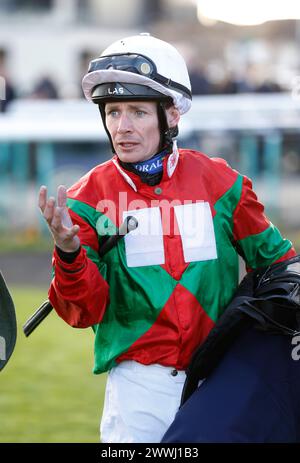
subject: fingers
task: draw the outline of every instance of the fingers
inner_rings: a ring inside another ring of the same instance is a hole
[[[80,227],[78,225],[74,225],[73,227],[68,230],[66,234],[66,238],[69,240],[71,240],[78,234]]]
[[[57,190],[57,206],[60,207],[66,207],[67,197],[67,190],[65,186],[64,185],[60,185]]]
[[[47,222],[50,224],[54,216],[55,206],[55,198],[50,196],[47,200],[47,187],[43,185],[40,188],[38,200],[38,205]],[[59,185],[57,192],[57,207],[62,209],[66,208],[67,194],[67,190],[65,186]],[[65,226],[73,226],[70,218],[65,221]],[[63,215],[69,216],[69,213]],[[58,215],[57,218],[58,220]]]
[[[67,210],[65,210],[60,207],[55,207],[55,201],[52,206],[52,200],[49,209],[45,209],[45,212],[49,211],[49,215],[46,219],[53,230],[57,232],[63,231],[67,236],[70,230],[76,234],[78,233],[80,227],[77,225],[73,225],[72,221]],[[49,198],[48,202],[53,199],[55,198]]]
[[[72,228],[73,224],[67,208],[66,206],[67,198],[67,190],[65,186],[61,184],[58,188],[57,193],[57,206],[61,211],[61,220],[63,225],[68,228]]]
[[[54,197],[49,197],[49,200],[47,197],[47,187],[43,185],[40,189],[39,193],[38,204],[42,214],[46,221],[50,226],[54,215],[55,207],[55,202],[56,202]]]
[[[43,216],[50,226],[51,225],[54,215],[56,207],[55,209],[55,199],[54,197],[50,197],[46,202],[46,204],[43,211]]]
[[[48,222],[52,230],[56,232],[57,233],[61,232],[60,231],[63,227],[62,223],[61,210],[60,208],[55,207],[53,208],[53,212],[50,223]],[[45,217],[45,212],[44,215]]]
[[[63,216],[64,210],[60,207],[55,207],[53,218],[50,226],[56,245],[61,249],[67,252],[74,251],[78,249],[80,245],[80,241],[78,236],[77,236],[80,229],[79,225],[72,225],[72,221],[70,227],[66,228],[63,220]]]
[[[47,198],[47,190],[46,186],[41,186],[39,196],[38,204],[44,218],[47,222],[51,233],[57,246],[68,252],[76,250],[80,245],[80,238],[77,236],[80,229],[79,225],[73,225],[68,209],[66,206],[67,198],[67,190],[65,186],[62,185],[58,187],[57,194],[57,204],[54,197]]]
[[[66,207],[67,195],[67,190],[65,186],[64,185],[60,185],[57,190],[57,206],[60,207]],[[42,185],[39,190],[38,205],[42,212],[44,212],[44,210],[47,204],[47,187],[44,185]]]
[[[43,185],[43,186],[40,187],[38,201],[38,205],[42,213],[43,213],[46,206],[47,198],[47,187]]]

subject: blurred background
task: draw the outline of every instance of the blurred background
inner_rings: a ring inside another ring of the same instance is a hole
[[[143,32],[148,32],[175,45],[185,58],[190,72],[194,98],[191,112],[183,116],[180,127],[179,147],[198,149],[210,156],[223,157],[234,167],[251,178],[259,198],[266,205],[266,213],[288,239],[293,240],[299,253],[300,245],[300,5],[294,1],[277,2],[252,0],[248,3],[230,0],[0,0],[0,267],[15,299],[19,330],[15,353],[0,377],[0,442],[97,442],[105,376],[93,376],[93,335],[91,330],[75,330],[68,327],[53,313],[27,340],[22,333],[22,325],[46,297],[51,277],[51,261],[52,241],[37,209],[37,193],[41,184],[46,184],[53,195],[59,183],[69,186],[93,166],[109,158],[111,154],[96,106],[88,103],[82,98],[81,81],[91,59],[99,56],[103,49],[116,39]]]

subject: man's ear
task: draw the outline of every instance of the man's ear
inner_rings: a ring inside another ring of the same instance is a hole
[[[180,114],[178,109],[173,105],[172,106],[166,109],[166,114],[168,125],[170,128],[175,127],[178,125],[180,118]]]

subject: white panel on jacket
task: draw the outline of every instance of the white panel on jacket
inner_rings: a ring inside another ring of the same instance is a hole
[[[123,220],[130,215],[134,216],[138,222],[138,227],[129,233],[124,237],[125,241],[125,247],[127,263],[128,267],[134,267],[156,265],[164,264],[165,262],[163,239],[163,235],[161,215],[159,207],[154,207],[152,208],[148,208],[126,211],[123,212]]]
[[[174,206],[177,221],[181,237],[185,262],[201,261],[215,259],[217,258],[217,254],[215,236],[211,210],[208,202],[201,201],[199,202]]]

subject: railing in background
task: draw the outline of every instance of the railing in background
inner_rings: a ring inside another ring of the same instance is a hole
[[[105,132],[102,127],[97,107],[84,101],[37,101],[19,100],[10,106],[10,111],[0,117],[0,229],[14,229],[32,227],[41,228],[41,222],[36,205],[36,197],[39,186],[46,183],[52,195],[58,184],[63,183],[68,186],[94,165],[107,159],[111,155]],[[285,220],[296,222],[300,220],[289,212],[293,202],[299,206],[299,188],[294,194],[291,189],[299,184],[299,172],[283,181],[282,177],[285,139],[291,134],[300,138],[300,102],[289,94],[245,95],[194,97],[192,110],[181,118],[179,144],[183,147],[192,147],[203,151],[212,156],[219,156],[227,158],[231,165],[254,180],[255,185],[261,193],[261,198],[273,215]],[[297,154],[300,158],[300,148],[296,148]]]

